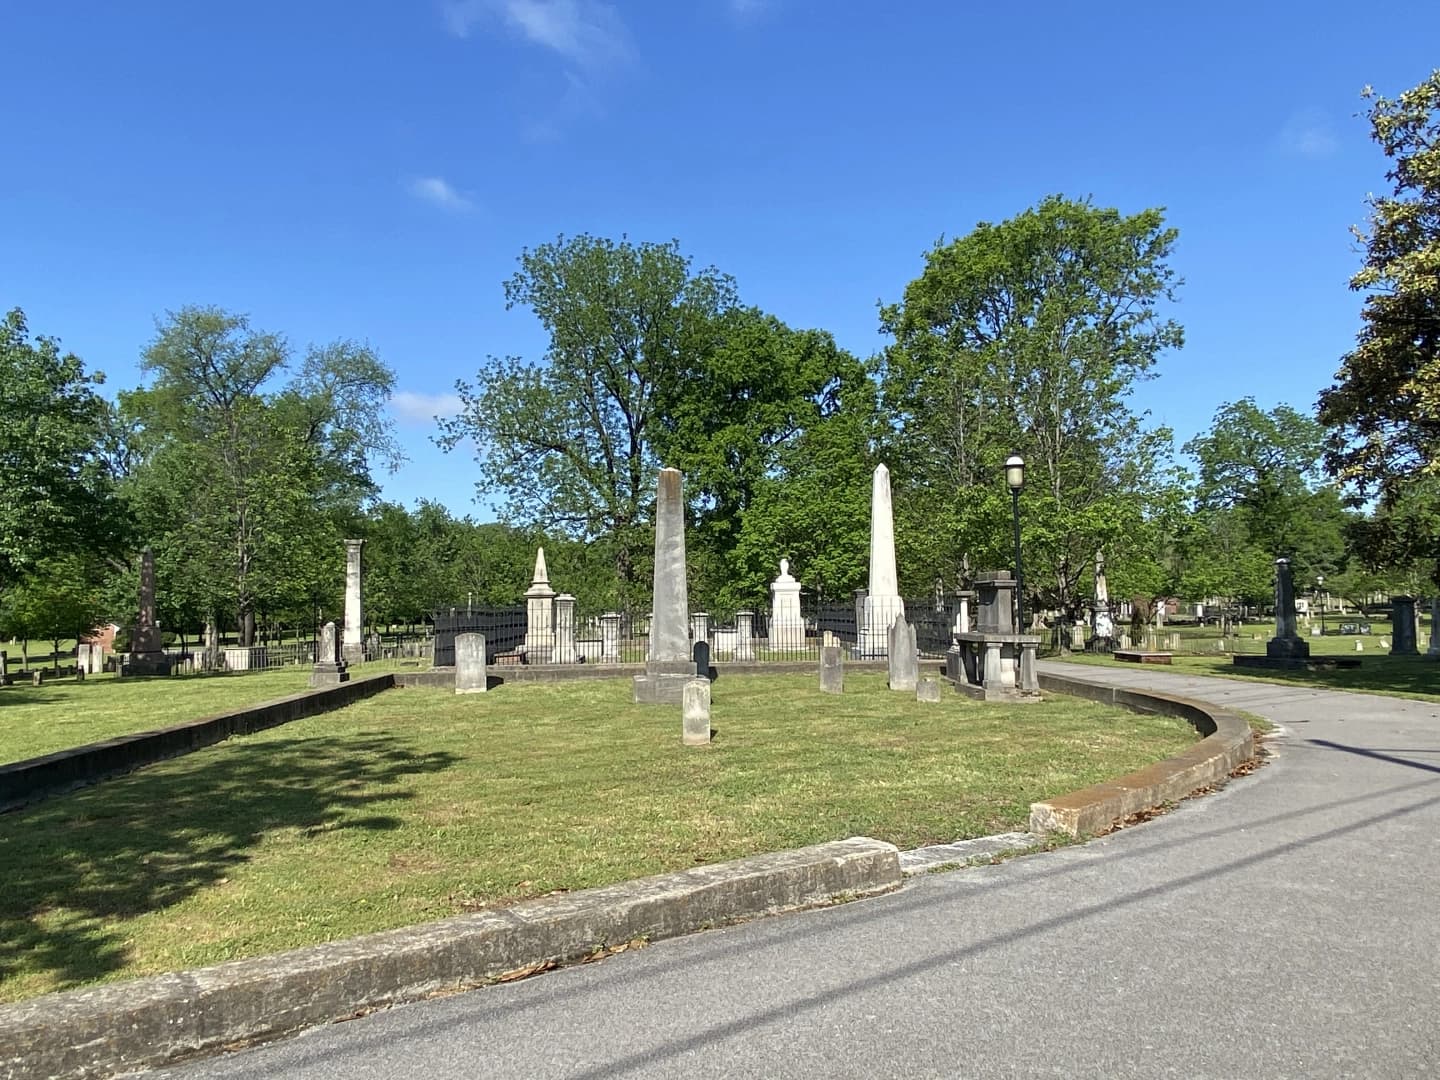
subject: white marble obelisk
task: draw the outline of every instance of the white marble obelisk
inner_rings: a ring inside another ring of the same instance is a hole
[[[343,658],[348,664],[364,661],[362,587],[362,555],[363,539],[347,539],[345,543],[346,549],[346,573],[344,622],[341,641]]]
[[[543,547],[538,547],[531,584],[525,594],[527,610],[527,625],[525,641],[527,661],[531,663],[549,663],[556,650],[555,629],[555,592],[550,585]]]
[[[903,602],[899,596],[894,537],[893,510],[889,469],[882,463],[875,468],[872,480],[871,526],[869,588],[864,603],[864,624],[859,633],[859,650],[862,656],[879,657],[888,655],[889,628],[897,618],[905,613]]]

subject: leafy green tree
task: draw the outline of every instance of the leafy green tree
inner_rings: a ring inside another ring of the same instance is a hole
[[[1351,288],[1365,295],[1357,346],[1343,358],[1334,384],[1320,395],[1320,419],[1332,432],[1326,455],[1326,468],[1361,498],[1379,496],[1379,527],[1391,522],[1398,527],[1383,545],[1399,559],[1422,558],[1432,561],[1432,583],[1440,588],[1440,533],[1408,531],[1388,511],[1403,499],[1415,500],[1415,483],[1440,477],[1440,73],[1439,69],[1419,85],[1390,100],[1366,88],[1372,136],[1392,163],[1386,175],[1393,185],[1390,195],[1371,197],[1369,230],[1355,230],[1367,249],[1363,266],[1351,279]],[[1436,516],[1439,502],[1420,516]]]
[[[1148,429],[1126,401],[1137,382],[1148,377],[1160,353],[1183,344],[1182,328],[1159,310],[1178,284],[1168,262],[1175,235],[1156,208],[1131,215],[1056,196],[1000,224],[981,223],[968,236],[933,248],[921,276],[907,286],[902,302],[882,309],[882,327],[896,339],[883,358],[884,403],[896,426],[888,455],[897,479],[897,543],[902,547],[902,579],[917,560],[903,553],[920,536],[931,560],[926,574],[960,578],[967,566],[1011,566],[1008,493],[1003,480],[1004,458],[1018,450],[1028,463],[1023,507],[1027,585],[1051,603],[1070,608],[1099,548],[1118,564],[1153,500],[1170,433]]]
[[[142,357],[142,367],[154,377],[150,387],[120,395],[122,412],[130,424],[133,465],[125,494],[157,556],[157,577],[189,608],[234,616],[242,645],[254,643],[258,615],[286,610],[301,612],[339,591],[343,565],[342,532],[375,490],[369,462],[399,460],[382,408],[393,384],[393,374],[368,347],[346,341],[307,350],[294,377],[283,383],[293,355],[281,336],[252,330],[246,318],[212,308],[188,307],[169,315]]]
[[[1195,499],[1200,512],[1227,511],[1226,525],[1241,529],[1247,546],[1274,559],[1282,556],[1291,559],[1297,580],[1337,572],[1345,557],[1344,530],[1348,519],[1337,491],[1322,485],[1321,463],[1325,432],[1317,420],[1283,404],[1265,412],[1250,397],[1220,406],[1208,431],[1189,441],[1184,448],[1200,465]],[[1241,574],[1233,549],[1227,553],[1227,561]],[[1240,595],[1227,590],[1209,595]]]
[[[473,438],[481,477],[476,492],[505,494],[507,520],[587,538],[607,537],[614,543],[615,575],[624,594],[634,591],[659,459],[660,414],[696,357],[712,350],[721,316],[737,305],[734,281],[712,268],[694,272],[676,243],[635,245],[581,235],[522,252],[519,271],[504,284],[508,306],[530,307],[551,339],[541,364],[512,357],[494,361],[470,383],[456,383],[464,408],[456,418],[441,421],[440,444],[450,450],[466,438]]]
[[[26,574],[19,584],[7,591],[0,605],[0,631],[26,641],[32,639],[49,640],[52,645],[52,664],[58,673],[60,642],[87,634],[103,621],[107,613],[104,603],[102,585],[103,565],[98,558],[81,553],[70,552],[40,560]]]
[[[115,433],[111,409],[95,389],[103,382],[103,374],[87,374],[79,357],[60,351],[58,342],[45,336],[31,338],[24,314],[16,308],[0,320],[0,492],[0,593],[13,586],[24,572],[47,559],[80,550],[106,550],[125,525],[112,506]]]

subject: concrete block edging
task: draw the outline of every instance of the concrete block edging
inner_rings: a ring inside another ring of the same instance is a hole
[[[1062,833],[1075,837],[1099,833],[1121,818],[1180,799],[1199,788],[1219,782],[1254,755],[1254,737],[1248,724],[1235,714],[1206,702],[1164,693],[1098,683],[1069,676],[1040,672],[1040,688],[1137,711],[1171,716],[1189,721],[1204,738],[1179,754],[1135,772],[1065,795],[1031,805],[1029,828],[1032,833]]]
[[[881,841],[859,837],[525,902],[507,907],[206,968],[57,993],[0,1008],[0,1077],[11,1080],[45,1077],[100,1077],[170,1063],[210,1051],[275,1039],[314,1025],[349,1018],[361,1012],[479,986],[512,972],[584,959],[600,947],[642,939],[659,940],[750,918],[878,895],[899,887],[904,882],[897,848]]]

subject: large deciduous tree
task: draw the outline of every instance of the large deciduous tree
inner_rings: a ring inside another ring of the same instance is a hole
[[[134,462],[128,495],[147,540],[155,546],[160,582],[178,609],[234,613],[242,644],[253,643],[258,613],[287,606],[300,613],[339,590],[343,558],[340,534],[374,490],[369,463],[376,458],[392,463],[399,458],[382,411],[394,376],[368,346],[344,341],[308,349],[293,377],[284,382],[293,354],[282,336],[253,330],[246,318],[214,308],[188,307],[169,315],[142,357],[142,367],[154,377],[148,388],[121,395],[122,411],[131,424]]]
[[[543,360],[498,359],[457,388],[464,406],[459,416],[441,423],[440,444],[448,448],[473,438],[481,477],[477,491],[505,495],[504,517],[514,524],[603,543],[614,556],[615,602],[623,607],[643,602],[656,468],[667,465],[684,471],[695,545],[693,561],[701,592],[722,593],[745,511],[774,474],[780,457],[807,429],[837,412],[845,389],[865,380],[864,367],[822,332],[793,330],[769,315],[740,305],[734,280],[712,268],[696,270],[677,244],[615,242],[583,235],[522,252],[519,271],[504,284],[507,302],[532,309],[550,338]]]
[[[1023,506],[1027,584],[1050,602],[1069,607],[1099,548],[1115,566],[1144,517],[1149,499],[1165,483],[1158,462],[1168,446],[1169,432],[1148,429],[1126,400],[1137,382],[1149,376],[1160,353],[1183,344],[1182,328],[1160,310],[1178,283],[1168,262],[1176,234],[1156,208],[1131,215],[1056,196],[1000,224],[981,223],[969,235],[931,250],[923,274],[907,286],[902,302],[882,309],[882,326],[896,338],[882,362],[884,400],[895,426],[891,466],[897,477],[897,539],[915,548],[903,562],[943,577],[961,577],[969,566],[1010,566],[1009,501],[1002,464],[1010,452],[1022,452],[1029,466]]]
[[[1343,358],[1335,383],[1320,395],[1320,420],[1334,430],[1326,456],[1327,468],[1361,498],[1378,496],[1379,527],[1401,503],[1435,488],[1420,482],[1440,477],[1440,73],[1438,69],[1426,81],[1390,100],[1366,88],[1372,135],[1390,161],[1391,194],[1371,198],[1369,228],[1355,231],[1365,245],[1364,265],[1351,279],[1351,288],[1365,295],[1357,346]],[[1406,523],[1440,517],[1440,503],[1425,508],[1409,507],[1386,538],[1371,534],[1368,541],[1388,547],[1395,559],[1424,558],[1433,561],[1433,582],[1440,588],[1440,539],[1434,531],[1411,530]]]
[[[87,373],[79,357],[61,351],[56,340],[42,336],[31,338],[23,311],[16,309],[0,320],[0,592],[13,585],[24,572],[42,561],[80,550],[104,551],[123,545],[122,522],[112,511],[115,430],[110,407],[96,390],[104,376]]]

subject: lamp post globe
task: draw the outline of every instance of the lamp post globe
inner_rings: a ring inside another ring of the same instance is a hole
[[[1019,492],[1023,489],[1025,465],[1024,459],[1018,454],[1013,454],[1006,459],[1004,466],[1006,482],[1013,494],[1018,496]]]

